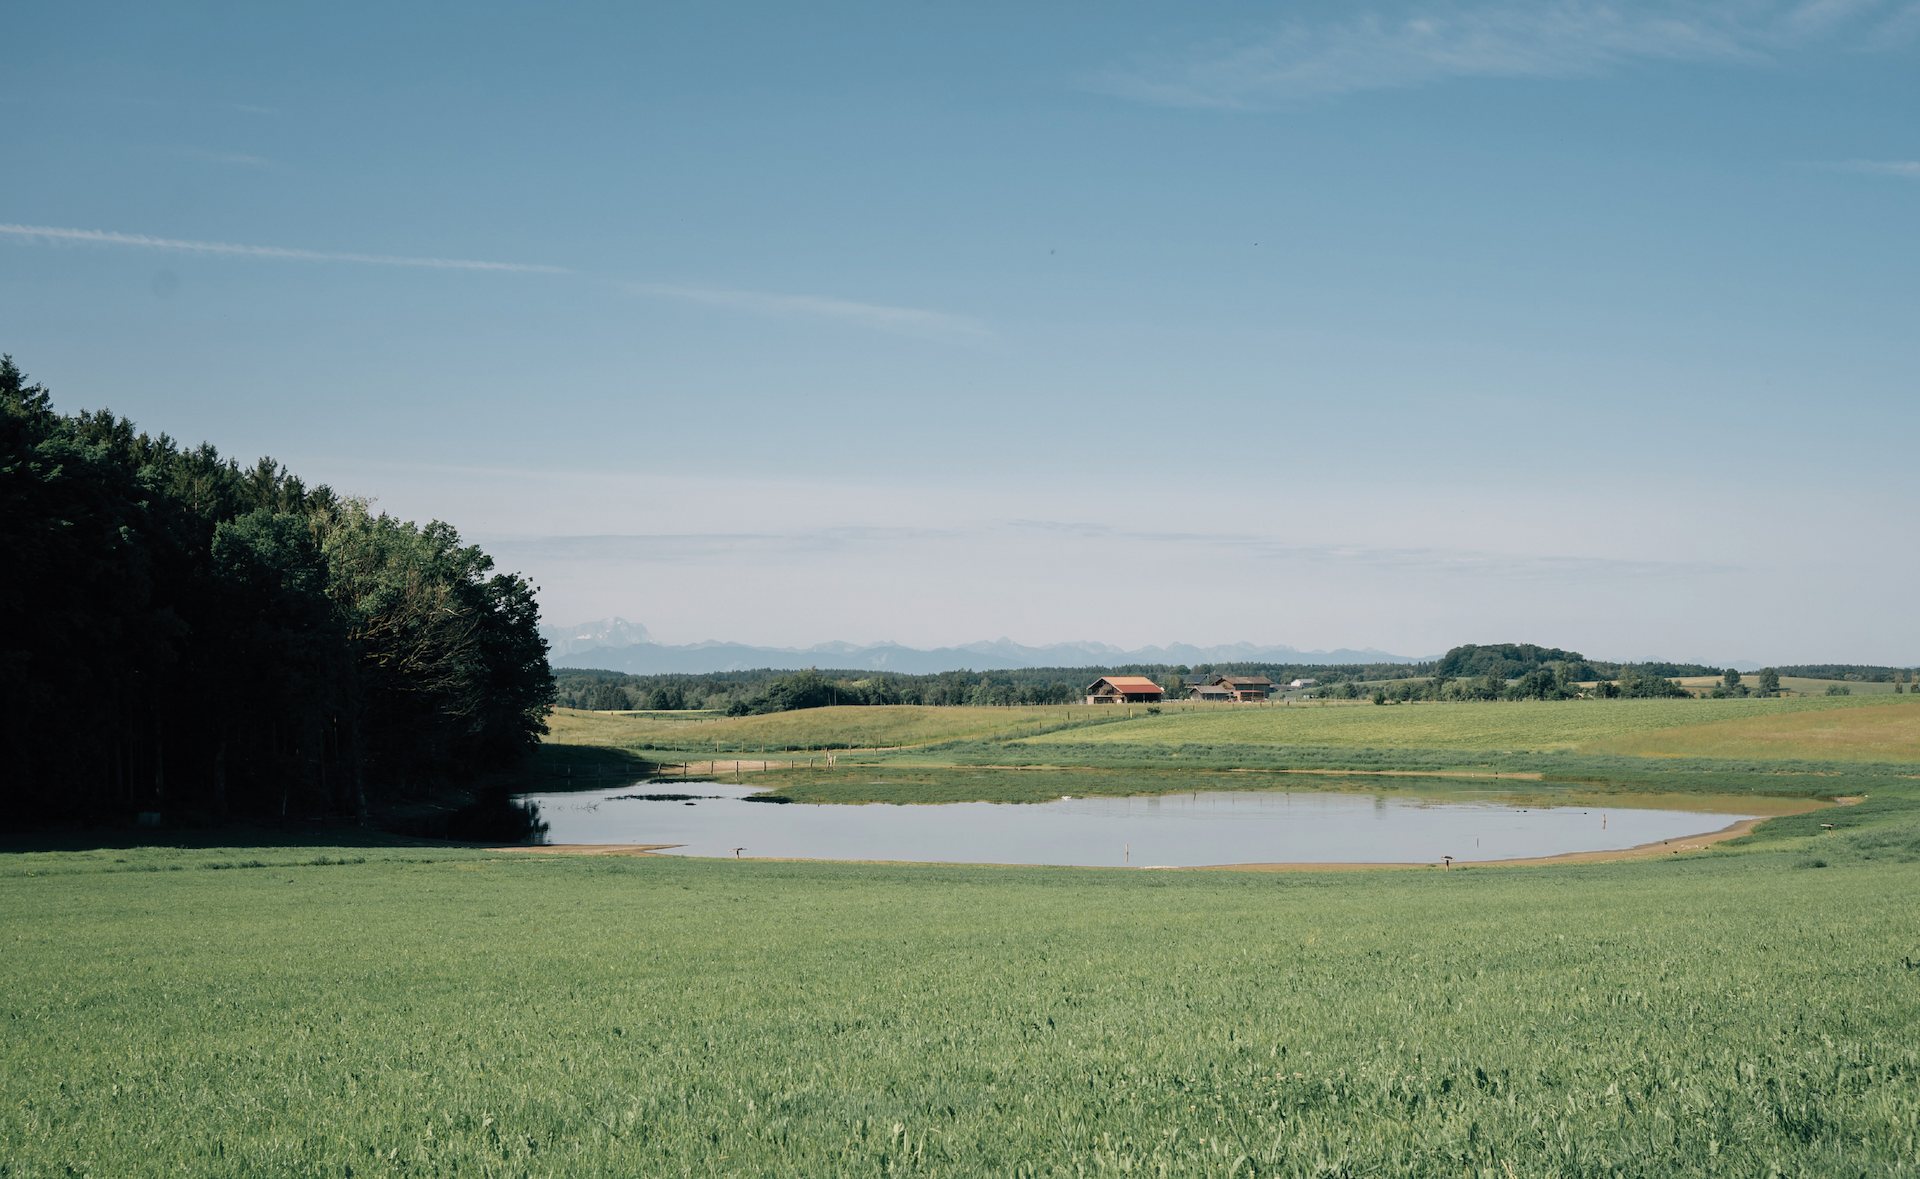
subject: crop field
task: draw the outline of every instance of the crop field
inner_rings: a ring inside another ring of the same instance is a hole
[[[1211,789],[1390,788],[1452,794],[1475,789],[1524,794],[1529,780],[1545,799],[1559,792],[1808,798],[1920,789],[1920,698],[1882,696],[1374,705],[1370,703],[1170,706],[1161,710],[1073,707],[1017,709],[838,708],[700,723],[652,722],[654,729],[614,714],[560,713],[542,753],[543,786],[606,785],[648,774],[646,759],[667,764],[775,757],[763,784],[806,802],[1044,801],[1065,794],[1183,793],[1204,782]],[[778,768],[780,752],[840,749],[835,768]],[[711,738],[655,739],[654,730],[676,724]]]
[[[551,743],[616,747],[639,751],[694,752],[748,752],[892,748],[948,741],[1032,734],[1077,721],[1111,719],[1110,711],[1084,706],[1018,707],[1017,708],[900,706],[837,707],[732,718],[703,714],[698,721],[675,719],[669,714],[601,713],[559,708],[549,720]]]
[[[1822,697],[1789,699],[1546,701],[1502,703],[1420,703],[1379,707],[1370,704],[1223,706],[1192,712],[1171,712],[1091,729],[1045,734],[1024,740],[1023,744],[1234,745],[1286,745],[1546,752],[1568,750],[1654,731],[1728,720],[1860,707],[1874,703],[1863,699]]]
[[[1661,739],[1648,734],[1715,729],[1736,722],[1752,722],[1745,728],[1728,728],[1739,756],[1826,758],[1842,747],[1853,760],[1920,760],[1912,726],[1920,721],[1920,698],[1830,697],[1408,704],[1378,707],[1362,701],[1255,705],[1169,705],[1155,715],[1140,707],[1082,706],[995,708],[901,706],[828,708],[733,718],[678,719],[669,714],[600,713],[563,709],[552,714],[550,745],[617,748],[643,753],[730,754],[814,750],[883,750],[930,754],[939,763],[942,748],[963,742],[1034,751],[1063,746],[1335,748],[1493,752],[1662,752]],[[1789,719],[1804,714],[1850,714],[1861,709],[1860,721],[1808,722]],[[1771,732],[1777,736],[1749,746],[1743,736]],[[1821,732],[1845,733],[1840,739],[1822,739]]]
[[[1784,691],[1806,695],[1823,695],[1831,688],[1843,688],[1851,695],[1894,695],[1894,683],[1890,681],[1861,681],[1792,676],[1780,676],[1780,686]],[[1721,685],[1721,677],[1715,676],[1679,677],[1676,682],[1696,693],[1706,693]],[[1756,682],[1754,674],[1750,673],[1743,678],[1747,687],[1752,688]]]
[[[1835,761],[1920,762],[1920,701],[1883,695],[1864,699],[1852,707],[1744,717],[1691,726],[1616,736],[1593,744],[1595,751],[1643,756],[1690,757],[1803,758]]]
[[[1884,816],[1824,837],[1804,824],[1742,852],[1686,860],[1562,868],[1291,875],[873,867],[590,858],[369,848],[219,849],[0,855],[0,1169],[9,1175],[749,1174],[1602,1175],[1915,1174],[1920,1154],[1920,936],[1920,824]]]

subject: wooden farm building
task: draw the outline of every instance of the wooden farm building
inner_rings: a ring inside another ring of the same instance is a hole
[[[1109,676],[1097,680],[1087,689],[1086,704],[1142,703],[1159,703],[1165,695],[1160,685],[1151,679],[1140,676]]]
[[[1216,676],[1212,686],[1223,689],[1230,694],[1227,698],[1237,702],[1260,701],[1267,699],[1276,692],[1278,685],[1267,676]]]
[[[1234,698],[1229,690],[1221,686],[1209,683],[1191,685],[1189,692],[1189,699],[1199,701],[1214,701],[1219,702],[1230,701]]]

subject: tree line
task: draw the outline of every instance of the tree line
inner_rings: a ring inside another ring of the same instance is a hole
[[[124,821],[142,811],[181,817],[332,815],[359,817],[477,782],[524,756],[539,739],[554,691],[531,584],[504,572],[446,523],[417,524],[372,511],[367,502],[307,484],[268,458],[245,468],[206,445],[184,446],[106,411],[59,414],[44,386],[29,383],[10,357],[0,360],[0,615],[0,760],[5,820]]]
[[[1144,675],[1161,684],[1171,697],[1184,697],[1189,675],[1264,675],[1282,684],[1294,678],[1317,678],[1320,682],[1387,679],[1421,674],[1428,664],[1283,665],[1235,662],[1201,665],[1130,664],[1096,667],[1058,667],[914,674],[841,669],[761,669],[708,673],[637,674],[595,669],[565,668],[556,669],[556,703],[566,707],[606,710],[701,710],[746,713],[784,710],[773,705],[798,698],[828,704],[887,704],[1004,706],[1074,703],[1083,700],[1087,686],[1098,676],[1111,674]]]
[[[641,675],[601,670],[562,668],[555,672],[556,702],[562,706],[602,710],[704,710],[743,715],[836,705],[885,705],[890,704],[1008,706],[1078,702],[1097,671],[1080,680],[1080,669],[1029,669],[990,672],[956,671],[927,674],[876,673],[871,671],[759,669],[726,673]]]
[[[1811,665],[1786,665],[1777,669],[1780,675],[1797,677],[1870,683],[1894,683],[1896,692],[1909,689],[1920,681],[1920,675],[1915,669],[1888,666],[1849,664],[1815,664]]]
[[[826,706],[896,704],[998,706],[1076,703],[1096,677],[1112,674],[1143,675],[1160,683],[1170,699],[1186,698],[1189,679],[1214,675],[1264,676],[1283,686],[1295,679],[1314,680],[1313,695],[1350,699],[1374,698],[1381,703],[1436,700],[1459,701],[1686,696],[1692,694],[1673,681],[1678,676],[1720,675],[1720,668],[1680,663],[1623,664],[1589,659],[1579,653],[1531,644],[1460,645],[1435,661],[1338,665],[1239,663],[1019,669],[985,672],[963,670],[919,675],[831,669],[768,669],[700,674],[634,674],[603,670],[562,668],[556,671],[556,701],[563,706],[599,710],[703,710],[742,715]]]

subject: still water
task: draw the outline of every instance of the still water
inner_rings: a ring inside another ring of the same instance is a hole
[[[550,825],[549,842],[674,844],[671,855],[755,857],[1143,867],[1268,862],[1436,862],[1449,854],[1459,861],[1492,860],[1621,848],[1715,830],[1752,815],[1588,806],[1524,807],[1485,802],[1443,802],[1402,795],[1313,792],[1208,792],[1178,795],[1067,799],[1037,804],[963,803],[932,805],[783,805],[743,801],[755,789],[727,784],[674,781],[591,792],[527,795]],[[705,796],[692,803],[622,799],[626,795],[668,791]]]

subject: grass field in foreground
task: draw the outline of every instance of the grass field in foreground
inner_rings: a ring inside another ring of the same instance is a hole
[[[1283,876],[700,862],[284,848],[0,856],[0,1170],[9,1175],[751,1174],[1608,1175],[1915,1174],[1920,1149],[1920,974],[1902,961],[1920,954],[1920,840],[1869,827],[1830,836],[1791,835],[1736,855],[1574,868]]]

